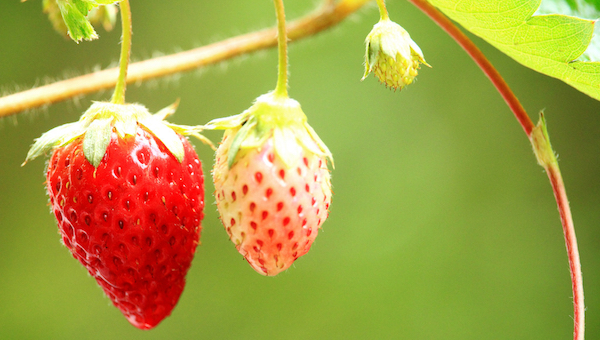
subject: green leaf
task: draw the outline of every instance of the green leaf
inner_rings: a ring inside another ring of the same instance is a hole
[[[110,31],[114,27],[117,18],[118,8],[116,4],[100,5],[96,2],[90,0],[86,1],[79,0],[70,6],[66,0],[43,0],[43,12],[47,14],[50,21],[55,30],[61,34],[72,36],[76,42],[85,39],[92,40],[96,35],[92,28],[91,30],[89,25],[95,26],[102,25],[106,31]],[[72,22],[69,29],[64,21],[69,20]],[[63,16],[67,17],[64,20]]]
[[[539,72],[559,79],[600,101],[600,61],[585,61],[585,53],[590,44],[594,31],[594,21],[560,14],[534,15],[540,6],[542,0],[429,0],[430,3],[474,34],[480,37],[520,63]],[[581,1],[569,0],[573,7],[576,3],[587,4]]]
[[[96,6],[95,2],[84,0],[57,0],[57,3],[64,21],[67,27],[69,36],[76,42],[80,42],[82,40],[91,40],[99,38],[92,25],[89,21],[87,17],[89,11]]]
[[[95,0],[95,3],[103,5],[113,4],[123,1],[121,0]]]
[[[543,0],[536,13],[540,15],[561,13],[562,14],[592,20],[597,20],[600,16],[600,0]],[[589,46],[585,51],[578,59],[582,61],[591,61],[600,62],[600,25],[596,25],[594,29],[594,35]]]
[[[551,6],[559,6],[561,7],[566,6],[570,7],[573,11],[582,11],[586,6],[590,6],[600,11],[600,0],[543,0],[540,8],[550,5]],[[565,14],[567,13],[561,11],[559,12],[552,12],[557,13]]]

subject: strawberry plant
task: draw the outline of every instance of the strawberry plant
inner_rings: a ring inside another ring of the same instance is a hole
[[[303,122],[286,131],[308,131],[310,143],[296,139],[310,166],[300,165],[302,176],[296,176],[261,119],[266,97],[254,98],[272,90],[279,55],[273,1],[196,2],[131,2],[133,17],[132,64],[117,61],[123,18],[113,10],[124,3],[109,1],[33,1],[0,3],[1,58],[0,138],[4,143],[0,164],[0,217],[4,234],[0,244],[2,280],[0,331],[1,338],[115,338],[140,336],[140,331],[126,322],[119,310],[135,324],[150,307],[122,288],[128,282],[148,301],[160,290],[166,305],[177,307],[138,323],[144,328],[156,327],[143,336],[162,338],[487,338],[594,339],[600,335],[598,242],[599,168],[597,40],[594,32],[600,6],[594,0],[428,1],[382,1],[348,0],[313,2],[285,1],[289,47],[290,96],[284,103],[302,103]],[[163,183],[142,168],[130,150],[148,150],[148,162],[187,175],[190,164],[195,175]],[[375,27],[387,19],[404,40],[390,48]],[[139,171],[135,186],[127,177],[111,183],[113,162],[128,164],[128,171]],[[222,140],[217,152],[182,135],[197,135],[205,128],[226,130],[201,132],[215,142]],[[137,229],[154,240],[153,247],[131,243],[137,215],[146,229]],[[161,272],[155,251],[160,249],[171,277],[144,274],[142,262]],[[202,214],[198,185],[202,170],[215,176],[206,182],[206,206]],[[203,213],[201,246],[189,241],[179,251],[171,247],[170,238],[195,240]],[[259,225],[260,216],[249,210],[252,202],[265,202],[260,211],[275,212],[272,221]],[[86,23],[84,4],[97,9],[90,25],[67,27],[62,12],[74,23]],[[309,184],[309,194],[288,202],[282,192]],[[120,270],[116,259],[129,261],[139,278]],[[281,252],[308,240],[310,253]],[[188,228],[176,229],[183,215],[199,219]],[[189,216],[162,202],[183,199],[178,207],[190,208]],[[323,204],[310,213],[304,202],[322,197]],[[34,139],[39,138],[31,155],[38,157],[20,168]],[[302,231],[285,243],[295,217]],[[314,223],[308,236],[298,208]],[[153,278],[159,290],[144,290],[141,281]],[[133,125],[120,111],[140,111]],[[176,106],[160,109],[179,98],[178,114],[167,118]],[[317,185],[331,174],[331,192]],[[66,259],[65,250],[60,239],[80,262]],[[169,232],[154,226],[151,210]],[[181,187],[190,188],[199,199],[193,200]],[[109,265],[100,269],[90,265],[96,260]],[[103,222],[103,210],[109,210],[112,220]],[[91,177],[78,181],[78,169]],[[104,248],[100,255],[94,254],[94,243]],[[108,193],[119,202],[101,201]],[[279,79],[288,73],[280,62]],[[101,243],[105,233],[112,242]]]

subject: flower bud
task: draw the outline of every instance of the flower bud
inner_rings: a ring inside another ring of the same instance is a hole
[[[365,79],[372,70],[378,79],[388,87],[396,89],[401,89],[405,86],[411,84],[417,75],[421,63],[429,66],[425,61],[420,48],[410,37],[409,33],[399,25],[387,19],[382,19],[373,28],[366,39],[366,50],[365,73],[361,80]]]

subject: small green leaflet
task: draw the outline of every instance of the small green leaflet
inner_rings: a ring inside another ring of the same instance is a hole
[[[84,39],[88,41],[99,38],[87,16],[90,10],[99,5],[103,5],[115,3],[121,0],[100,0],[96,1],[92,0],[56,0],[63,19],[67,27],[69,36],[77,43]]]
[[[545,0],[546,4],[540,9],[543,0],[427,0],[433,5],[474,34],[480,37],[520,63],[536,71],[561,80],[595,99],[600,100],[600,61],[596,58],[600,53],[592,53],[596,46],[592,40],[595,20],[598,16],[596,11],[595,18],[580,18],[563,14],[578,14],[578,8],[596,8],[599,2],[595,0]],[[551,3],[560,4],[561,14],[552,14],[538,15],[544,13],[550,13]],[[570,9],[569,13],[563,13],[564,8]]]
[[[67,27],[69,36],[76,42],[83,40],[90,40],[97,39],[98,37],[94,29],[86,16],[93,7],[87,3],[80,0],[69,1],[67,0],[56,0],[64,22]]]

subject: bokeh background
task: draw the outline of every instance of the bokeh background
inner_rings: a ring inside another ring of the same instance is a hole
[[[208,194],[202,242],[187,278],[187,286],[175,311],[154,330],[144,332],[131,327],[83,268],[61,244],[44,188],[44,160],[39,159],[20,168],[32,140],[56,125],[74,121],[95,100],[109,99],[110,90],[0,121],[0,339],[538,339],[568,339],[572,337],[572,294],[563,234],[550,186],[542,168],[537,165],[526,136],[495,89],[465,53],[429,19],[405,1],[388,1],[389,14],[412,34],[433,68],[422,70],[417,82],[401,92],[389,91],[371,76],[362,83],[364,38],[378,19],[376,6],[370,5],[335,28],[290,46],[290,95],[301,103],[312,125],[333,152],[337,166],[333,173],[334,196],[330,214],[310,252],[278,277],[266,278],[254,272],[234,249],[218,219],[213,197]],[[475,38],[509,83],[536,122],[538,110],[545,110],[553,146],[557,151],[572,206],[584,272],[587,312],[587,338],[600,340],[600,103],[558,81],[528,70]],[[117,63],[119,50],[120,27],[109,33],[99,30],[100,40],[76,44],[56,34],[41,11],[41,1],[14,1],[0,1],[0,85],[4,94]],[[236,114],[250,106],[254,98],[275,88],[277,55],[274,48],[203,69],[128,87],[127,101],[144,103],[153,112],[181,98],[181,106],[171,121],[182,124],[202,124],[213,118]],[[275,24],[272,1],[133,1],[134,25],[133,58],[137,60],[195,47]],[[311,11],[318,1],[287,0],[287,15],[291,20]],[[194,140],[207,176],[206,192],[214,191],[209,175],[214,155],[209,148]],[[206,135],[217,142],[222,133],[207,131]]]

